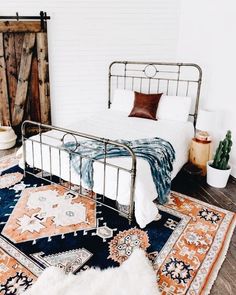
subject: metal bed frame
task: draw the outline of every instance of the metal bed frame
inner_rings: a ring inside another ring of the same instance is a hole
[[[112,140],[83,133],[27,120],[22,123],[22,138],[24,171],[24,175],[28,174],[36,176],[51,183],[59,184],[74,193],[93,200],[117,212],[127,218],[130,224],[133,218],[136,170],[136,156],[133,150],[128,146]],[[196,123],[202,77],[202,73],[201,69],[198,65],[190,63],[177,63],[147,62],[115,61],[109,66],[108,108],[112,107],[112,96],[115,88],[124,88],[146,93],[157,93],[162,92],[166,94],[173,95],[191,96],[194,100],[193,106],[193,110],[189,115],[193,120],[194,128]],[[88,190],[83,189],[82,184],[82,163],[85,158],[90,159],[94,162],[98,162],[103,165],[103,188],[102,199],[95,196],[93,191],[93,187]],[[88,156],[82,156],[76,151],[77,147],[82,145],[81,140],[92,140],[104,144],[104,159],[98,160]],[[126,149],[130,155],[131,159],[130,169],[119,165],[112,164],[107,161],[107,150],[110,145],[121,148]],[[117,206],[117,200],[119,188],[119,179],[120,171],[124,171],[128,173],[130,178],[130,197],[129,206],[124,210],[123,206]],[[105,202],[106,190],[106,180],[107,166],[116,169],[116,207]],[[77,155],[80,160],[80,172],[78,175],[79,183],[72,183],[71,175],[73,155]],[[62,153],[67,153],[69,161],[69,175],[68,179],[62,179],[62,168],[61,157]],[[55,181],[53,173],[53,166],[52,149],[58,150],[59,172]],[[43,149],[47,148],[49,155],[49,171],[45,171],[44,166]],[[76,145],[74,150],[64,147],[67,135],[71,137]],[[37,137],[33,136],[29,136],[28,132],[32,127],[37,130]],[[51,144],[44,141],[45,138],[52,138],[60,143],[58,144]],[[31,148],[32,156],[32,161],[31,166],[27,161],[27,154]],[[34,155],[36,144],[39,145],[40,155]],[[40,165],[35,166],[35,158],[40,159]],[[52,131],[57,133],[57,137],[46,131]]]
[[[108,97],[108,108],[110,108],[112,104],[112,99],[113,89],[118,88],[128,89],[145,93],[162,93],[167,95],[182,96],[190,96],[192,99],[192,109],[189,116],[193,118],[194,127],[195,128],[198,111],[200,92],[202,77],[202,71],[199,65],[192,63],[182,63],[160,62],[147,62],[125,61],[115,61],[109,66]]]

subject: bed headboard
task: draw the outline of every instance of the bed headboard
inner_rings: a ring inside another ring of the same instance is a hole
[[[119,88],[127,89],[145,93],[157,93],[161,92],[167,95],[189,96],[192,97],[192,102],[191,111],[189,115],[193,120],[194,126],[196,125],[196,120],[197,118],[201,84],[202,76],[202,70],[197,64],[191,63],[179,63],[157,62],[146,62],[124,61],[113,61],[109,68],[109,83],[108,106],[110,109],[114,89]]]

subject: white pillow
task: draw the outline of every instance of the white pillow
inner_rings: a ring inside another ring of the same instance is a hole
[[[188,121],[188,117],[190,112],[191,104],[191,97],[177,96],[170,96],[162,95],[162,96],[159,102],[157,112],[157,119],[166,120],[170,120],[186,122]]]
[[[122,111],[127,113],[127,115],[130,113],[132,108],[133,108],[134,98],[134,91],[123,89],[115,89],[113,97],[113,99],[111,107],[114,110]]]

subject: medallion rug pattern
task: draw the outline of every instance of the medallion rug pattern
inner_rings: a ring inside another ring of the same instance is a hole
[[[61,267],[68,273],[76,273],[97,266],[102,269],[114,266],[118,266],[128,259],[134,248],[141,248],[145,250],[157,274],[157,282],[162,294],[208,294],[226,253],[235,224],[235,214],[228,211],[175,192],[171,192],[170,201],[166,206],[158,205],[161,216],[161,219],[152,222],[145,228],[141,230],[134,221],[130,226],[126,219],[107,208],[56,185],[49,184],[33,176],[23,177],[22,170],[18,167],[16,158],[11,159],[9,156],[0,160],[0,227],[0,295],[20,294],[32,285],[45,268],[52,265]]]

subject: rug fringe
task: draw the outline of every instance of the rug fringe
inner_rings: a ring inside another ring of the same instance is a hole
[[[215,281],[216,280],[221,267],[226,257],[226,255],[228,251],[231,239],[236,225],[236,215],[234,215],[234,216],[229,229],[228,232],[227,236],[224,242],[224,244],[222,248],[220,256],[217,261],[214,267],[212,268],[214,268],[210,274],[210,276],[208,282],[207,281],[206,285],[202,291],[204,295],[209,295]]]
[[[3,160],[7,158],[14,157],[16,156],[17,151],[15,151],[13,152],[8,154],[1,157],[1,160]]]
[[[13,153],[6,155],[2,157],[0,157],[0,162],[2,162],[9,158],[17,158],[16,152],[17,154],[16,149]],[[0,168],[0,176],[5,170],[9,169],[14,166],[18,164],[16,163],[12,164],[14,165],[11,164],[11,165],[4,168]]]

